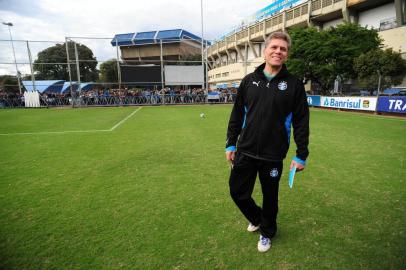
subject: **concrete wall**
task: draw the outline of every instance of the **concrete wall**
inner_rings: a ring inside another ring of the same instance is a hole
[[[350,6],[364,2],[368,1],[366,0],[347,0],[347,6]]]
[[[383,43],[386,49],[387,48],[392,48],[393,50],[401,53],[403,59],[406,59],[406,25],[404,26],[379,32],[379,36],[384,40]],[[402,82],[400,86],[406,86],[406,77],[405,77]]]
[[[120,47],[123,59],[153,58],[159,59],[161,53],[160,44],[152,44],[150,45],[136,46]],[[191,46],[187,44],[181,43],[168,43],[163,45],[163,56],[175,56],[193,54],[201,54],[201,48]]]
[[[396,18],[396,13],[394,1],[393,3],[389,3],[385,5],[362,12],[359,13],[359,19],[358,23],[362,26],[367,27],[365,26],[376,28],[374,29],[379,29],[380,23],[381,20],[385,20],[391,18]]]
[[[228,82],[230,83],[236,81],[240,81],[245,75],[254,71],[256,67],[263,63],[264,61],[262,57],[260,57],[251,59],[247,64],[247,67],[244,66],[244,63],[240,62],[241,63],[235,63],[213,69],[208,71],[209,80],[211,84],[214,84],[222,82]]]
[[[343,19],[341,18],[333,20],[327,22],[323,24],[323,29],[327,29],[333,27],[334,27],[342,23],[343,21]]]
[[[404,55],[406,55],[406,25],[404,26],[395,28],[379,32],[379,36],[384,40],[383,43],[385,47],[390,47],[394,49],[392,50],[399,51]]]

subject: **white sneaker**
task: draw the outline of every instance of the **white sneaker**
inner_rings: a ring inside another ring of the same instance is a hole
[[[260,238],[257,246],[258,247],[258,251],[261,252],[265,252],[269,250],[271,246],[271,242],[270,238],[265,237],[261,235],[260,234]]]
[[[258,230],[260,226],[258,226],[260,225],[256,226],[251,223],[250,222],[247,228],[247,231],[252,232],[254,232]]]

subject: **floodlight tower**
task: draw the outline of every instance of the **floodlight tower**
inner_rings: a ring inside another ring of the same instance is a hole
[[[22,89],[20,81],[20,73],[19,73],[17,64],[16,59],[15,51],[13,41],[11,30],[11,27],[14,25],[10,22],[6,23],[7,22],[3,22],[2,24],[8,26],[8,28],[10,36],[11,43],[13,52],[14,60],[15,65],[17,74],[17,78],[19,89],[19,93],[22,94]]]

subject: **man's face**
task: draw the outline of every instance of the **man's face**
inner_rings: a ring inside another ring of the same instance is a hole
[[[267,65],[271,66],[272,67],[278,67],[285,63],[288,57],[288,44],[285,40],[281,39],[272,39],[268,45],[264,50],[265,62],[266,60]]]

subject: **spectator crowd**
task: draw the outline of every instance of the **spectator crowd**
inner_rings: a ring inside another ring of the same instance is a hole
[[[41,106],[67,106],[72,105],[73,100],[79,105],[113,106],[145,104],[157,105],[164,104],[183,104],[204,103],[208,102],[213,103],[233,103],[237,90],[236,88],[209,90],[207,96],[204,89],[200,88],[178,89],[172,89],[167,87],[160,89],[137,88],[107,89],[95,88],[91,90],[77,92],[73,92],[73,99],[69,91],[65,93],[44,92],[40,94]],[[24,95],[20,95],[15,93],[8,93],[0,92],[0,107],[24,107]]]

